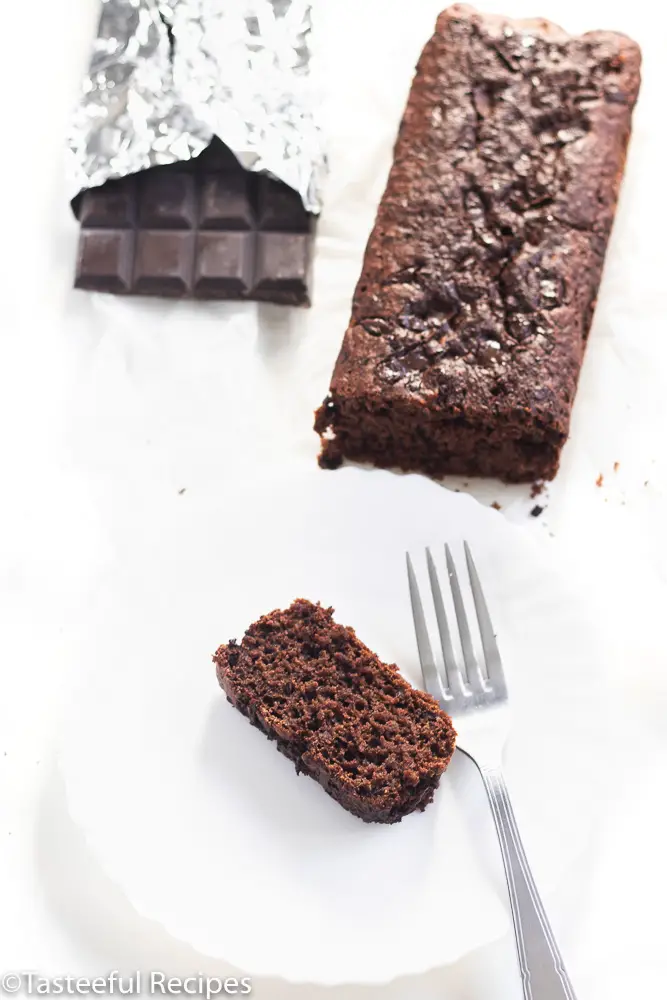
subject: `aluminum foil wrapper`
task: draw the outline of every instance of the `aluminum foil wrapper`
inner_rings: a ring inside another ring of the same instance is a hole
[[[84,189],[156,165],[186,160],[202,151],[216,134],[249,170],[268,172],[299,192],[308,211],[319,212],[326,163],[310,71],[311,3],[307,0],[104,0],[90,64],[68,136],[72,198]]]

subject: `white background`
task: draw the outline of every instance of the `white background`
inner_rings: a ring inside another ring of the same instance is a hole
[[[310,430],[311,413],[323,394],[346,320],[345,312],[389,161],[391,144],[414,62],[439,6],[429,0],[343,0],[318,6],[332,172],[318,246],[315,308],[308,314],[285,314],[273,309],[107,301],[70,291],[76,232],[66,202],[61,144],[97,17],[97,0],[22,3],[3,3],[1,198],[3,241],[0,328],[0,672],[0,967],[84,975],[140,965],[149,949],[168,968],[174,949],[140,921],[97,872],[68,822],[54,765],[59,719],[72,682],[67,651],[80,623],[80,611],[129,523],[137,531],[157,494],[178,497],[178,490],[233,489],[237,476],[257,475],[269,490],[272,466],[315,461],[316,441]],[[645,57],[644,81],[623,197],[562,471],[548,493],[543,517],[529,519],[525,492],[486,485],[477,492],[487,502],[495,500],[528,530],[550,534],[588,584],[591,615],[612,635],[619,655],[609,663],[610,677],[619,681],[618,737],[627,751],[615,802],[585,863],[548,903],[580,1000],[661,996],[667,972],[663,932],[667,873],[664,859],[667,678],[663,622],[667,584],[665,431],[667,427],[667,344],[664,302],[667,201],[663,193],[666,10],[645,1],[547,0],[539,6],[507,0],[506,14],[549,16],[571,30],[604,27],[623,29],[641,41]],[[517,993],[509,942],[418,981],[400,982],[381,990],[382,997],[511,1000]],[[257,983],[256,996],[317,996],[317,990]],[[380,990],[349,988],[332,994],[343,1000],[380,995]],[[122,788],[109,809],[123,809]]]

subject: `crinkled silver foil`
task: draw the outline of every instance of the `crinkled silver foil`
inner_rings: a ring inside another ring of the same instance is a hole
[[[247,169],[271,173],[299,192],[308,211],[320,211],[325,159],[310,74],[311,3],[307,0],[104,0],[90,64],[68,136],[73,197],[84,189],[159,164],[186,160],[203,150],[215,134],[228,145]]]

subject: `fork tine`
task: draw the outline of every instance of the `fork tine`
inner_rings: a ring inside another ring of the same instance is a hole
[[[487,605],[470,548],[467,542],[464,542],[464,550],[480,632],[486,665],[487,674],[490,681],[504,685],[504,677],[501,659]]]
[[[449,626],[445,609],[437,571],[430,549],[426,548],[426,556],[430,581],[443,657],[446,682],[455,696],[464,696],[467,692],[465,683],[454,653]]]
[[[410,555],[406,553],[407,570],[411,603],[420,664],[426,689],[437,701],[443,696],[432,651],[419,590]]]
[[[464,661],[469,685],[475,693],[482,693],[487,689],[474,653],[468,621],[463,601],[456,568],[449,545],[445,544],[446,559],[452,594],[458,626]]]

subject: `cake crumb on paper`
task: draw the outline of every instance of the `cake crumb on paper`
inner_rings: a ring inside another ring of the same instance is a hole
[[[620,464],[617,460],[613,465],[613,471],[616,472],[617,472],[620,466]]]
[[[542,493],[545,487],[545,483],[542,481],[538,481],[533,483],[531,487],[530,494],[531,498],[535,498]]]
[[[502,508],[500,504],[496,501],[495,501],[491,503],[491,507],[496,510],[500,511]]]
[[[600,473],[597,478],[596,480],[596,484],[597,488],[602,487],[604,481],[604,477],[602,473]]]

